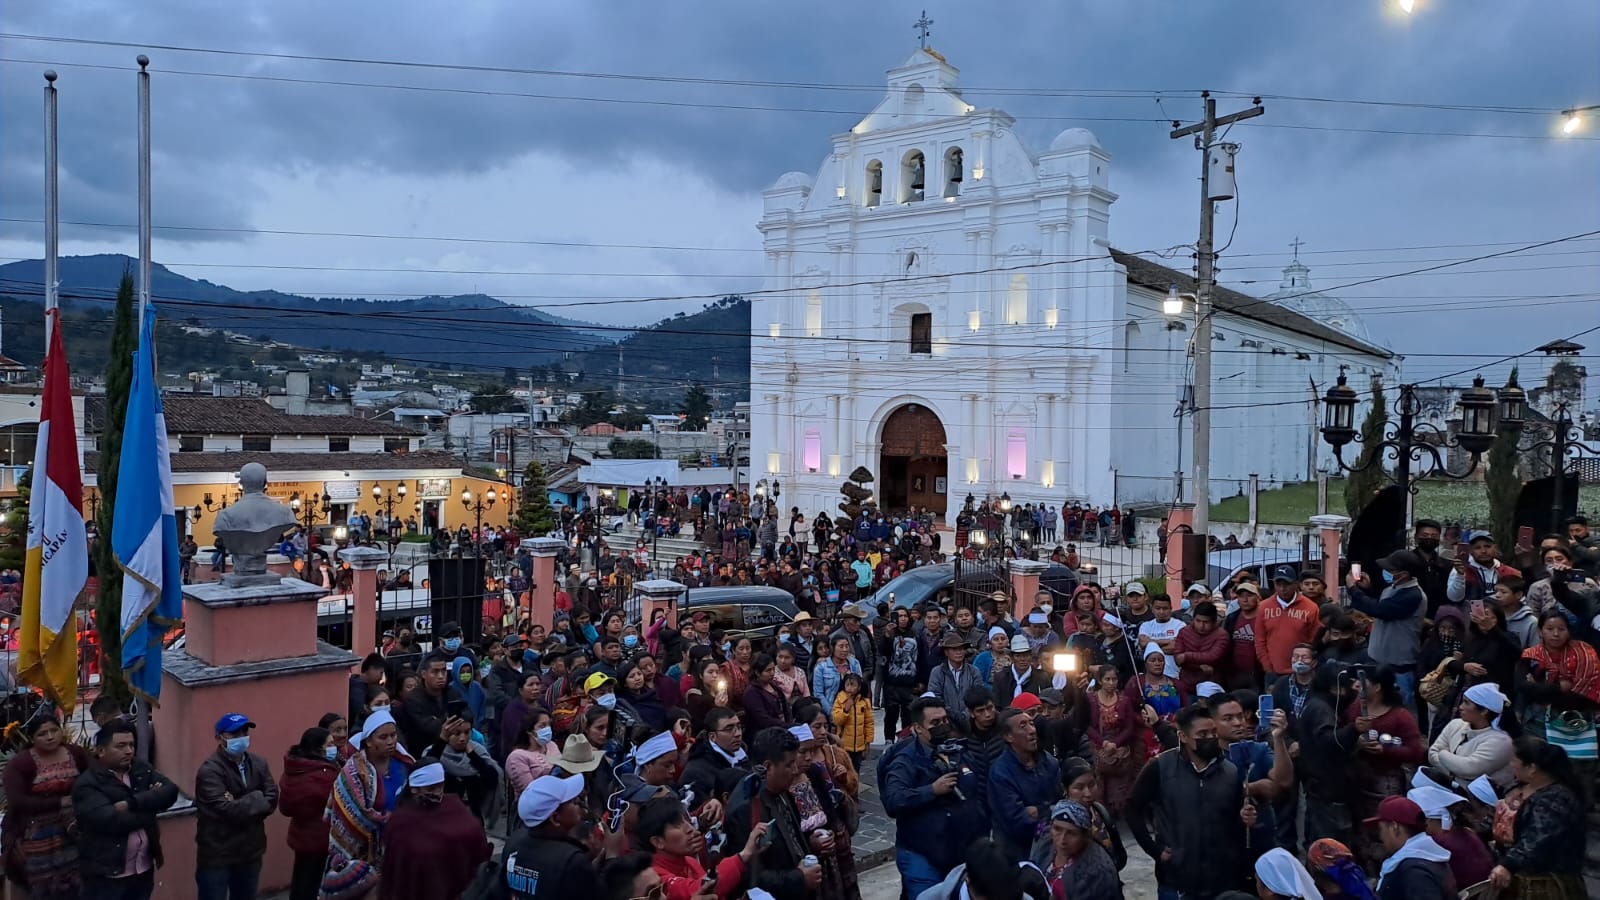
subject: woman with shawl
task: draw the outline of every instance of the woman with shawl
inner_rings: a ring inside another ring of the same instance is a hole
[[[351,742],[361,749],[346,762],[334,784],[326,815],[330,827],[328,867],[323,877],[321,892],[322,900],[360,900],[370,895],[378,885],[383,843],[383,829],[395,807],[413,762],[399,742],[397,726],[387,708],[374,712]]]
[[[1035,844],[1031,860],[1043,872],[1053,900],[1120,900],[1122,892],[1116,867],[1102,846],[1092,838],[1095,817],[1089,808],[1074,800],[1060,800],[1052,806],[1048,829]]]
[[[822,867],[822,878],[817,895],[826,900],[860,900],[861,896],[851,843],[850,826],[858,821],[853,802],[832,780],[825,763],[822,748],[824,741],[815,734],[810,725],[798,725],[788,728],[800,743],[799,761],[804,768],[790,789],[801,824],[801,832],[811,840],[810,851],[818,857]],[[818,841],[819,830],[829,833],[825,841]],[[818,842],[828,845],[828,850],[819,849]]]
[[[1522,652],[1515,674],[1519,703],[1519,716],[1537,736],[1541,725],[1548,740],[1572,751],[1587,751],[1588,758],[1574,758],[1583,783],[1593,783],[1595,743],[1594,714],[1600,703],[1600,662],[1592,645],[1572,637],[1568,620],[1563,611],[1551,609],[1539,615],[1539,641]]]

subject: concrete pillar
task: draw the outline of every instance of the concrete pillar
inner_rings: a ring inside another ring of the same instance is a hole
[[[1340,575],[1339,564],[1344,529],[1352,520],[1347,516],[1332,514],[1311,516],[1310,523],[1318,529],[1322,550],[1322,561],[1323,579],[1331,594],[1335,597],[1339,596]]]
[[[1168,514],[1168,528],[1166,562],[1165,567],[1166,591],[1170,597],[1179,598],[1183,596],[1185,587],[1183,576],[1186,566],[1184,556],[1184,534],[1192,532],[1194,503],[1181,502],[1173,504]]]
[[[1041,575],[1048,569],[1048,563],[1040,561],[1021,559],[1010,559],[1008,563],[1014,604],[1013,615],[1018,622],[1022,622],[1034,606],[1035,596],[1039,592]]]
[[[271,762],[275,778],[283,774],[276,751],[298,741],[308,722],[331,708],[342,712],[350,669],[359,659],[351,653],[316,639],[317,602],[326,592],[320,587],[294,579],[263,579],[262,583],[235,586],[212,583],[184,586],[187,638],[183,649],[165,651],[160,709],[152,718],[160,768],[187,796],[194,796],[194,777],[201,763],[216,750],[214,725],[226,713],[241,713],[256,724],[252,746]],[[157,873],[156,897],[168,900],[194,898],[194,819],[192,809],[162,816],[160,824],[168,865]],[[293,859],[286,842],[288,819],[274,814],[266,819],[267,845],[260,886],[263,896],[288,888]]]
[[[1316,515],[1326,515],[1328,512],[1328,501],[1329,477],[1326,472],[1317,474],[1317,490]]]
[[[1247,526],[1253,538],[1259,519],[1259,507],[1258,503],[1259,489],[1259,474],[1252,473],[1248,475],[1247,498]]]
[[[390,558],[388,553],[379,548],[356,546],[338,551],[339,557],[350,564],[353,574],[352,598],[351,649],[357,656],[362,658],[378,649],[378,597],[377,570],[386,566]]]
[[[648,628],[653,619],[656,610],[665,610],[667,628],[675,630],[678,626],[677,614],[680,602],[687,589],[685,585],[669,579],[653,579],[635,582],[634,591],[640,600],[639,621],[641,631]]]
[[[528,612],[531,623],[544,626],[548,632],[552,631],[555,611],[555,598],[561,573],[556,572],[556,556],[564,548],[564,542],[558,538],[543,537],[523,539],[520,546],[529,551],[533,561],[533,569],[529,594],[531,608]]]

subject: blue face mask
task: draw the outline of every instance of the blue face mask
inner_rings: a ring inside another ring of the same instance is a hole
[[[552,742],[553,736],[553,730],[549,725],[536,729],[535,736],[538,741],[542,744],[548,744]]]
[[[732,654],[731,653],[732,646],[731,642],[725,642],[721,645],[721,649],[724,655]]]
[[[780,633],[778,636],[779,641],[782,643],[789,643],[791,639],[790,635],[787,633]]]
[[[460,648],[462,644],[461,638],[446,638],[443,642],[444,648],[448,651],[454,652]]]
[[[336,760],[338,756],[338,747],[334,745],[330,745],[324,749],[324,755],[326,760],[331,762]]]
[[[244,755],[250,746],[250,740],[249,736],[243,736],[239,737],[231,738],[226,741],[226,752],[229,756],[240,757]]]
[[[1394,576],[1393,573],[1387,570],[1381,570],[1381,576],[1385,584],[1392,584],[1394,580]]]
[[[487,678],[491,672],[492,663],[486,661],[479,666],[480,678]]]
[[[623,646],[630,649],[634,647],[638,644],[638,637],[635,635],[625,635],[622,640]]]

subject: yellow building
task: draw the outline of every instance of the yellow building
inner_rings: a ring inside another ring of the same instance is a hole
[[[493,473],[467,467],[461,458],[443,450],[419,450],[422,433],[398,424],[341,415],[295,415],[276,409],[261,399],[174,395],[164,397],[175,501],[179,517],[199,545],[209,545],[216,512],[238,498],[237,473],[248,462],[264,464],[269,474],[268,495],[289,505],[298,498],[301,518],[314,526],[343,523],[358,513],[390,512],[409,520],[415,518],[424,533],[431,527],[457,528],[476,524],[476,514],[462,503],[463,491],[470,492],[474,505],[494,491],[496,502],[482,512],[483,525],[506,526],[513,504],[507,501],[509,487]],[[99,433],[105,418],[105,397],[84,397],[82,429],[86,515],[98,504]]]

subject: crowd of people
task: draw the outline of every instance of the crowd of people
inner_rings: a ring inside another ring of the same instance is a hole
[[[1215,591],[1200,583],[1174,599],[1141,582],[1109,587],[1085,580],[1069,593],[893,606],[874,594],[882,565],[922,564],[869,519],[858,553],[863,584],[835,605],[825,595],[773,632],[720,632],[705,613],[635,622],[603,593],[583,594],[552,621],[473,633],[445,622],[425,649],[410,634],[364,659],[338,709],[310,721],[293,747],[252,746],[250,717],[232,712],[214,723],[216,749],[195,774],[197,896],[253,899],[268,851],[267,820],[287,816],[293,900],[594,897],[663,900],[847,900],[860,896],[854,851],[865,785],[875,784],[893,826],[902,897],[932,900],[1098,900],[1121,897],[1130,839],[1150,858],[1161,897],[1440,898],[1485,881],[1526,898],[1583,898],[1586,815],[1594,784],[1600,667],[1594,648],[1600,545],[1581,522],[1540,544],[1523,568],[1501,561],[1492,535],[1468,535],[1465,559],[1440,554],[1438,525],[1420,521],[1413,545],[1330,587],[1319,571],[1273,570],[1268,586],[1243,576]],[[132,726],[114,703],[96,702],[93,750],[76,747],[47,706],[21,727],[27,744],[5,766],[5,875],[37,898],[148,898],[163,856],[156,816],[179,800],[173,781],[138,755]],[[788,585],[805,563],[752,544],[750,571]]]

